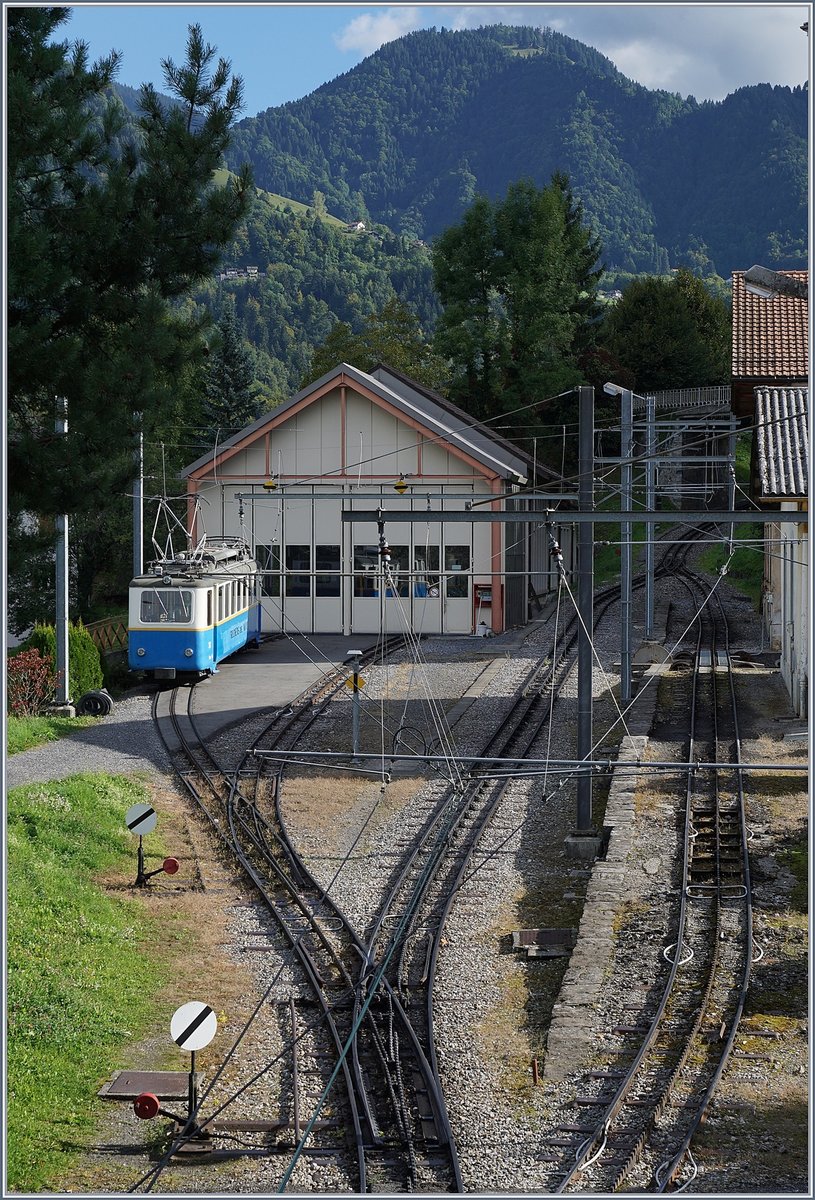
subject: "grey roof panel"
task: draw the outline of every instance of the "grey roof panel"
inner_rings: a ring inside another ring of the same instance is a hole
[[[781,499],[807,496],[809,477],[808,466],[808,388],[761,387],[755,389],[756,403],[756,445],[758,474],[761,497]]]

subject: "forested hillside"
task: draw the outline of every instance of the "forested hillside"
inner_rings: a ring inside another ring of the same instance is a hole
[[[257,267],[257,274],[216,278],[193,293],[194,303],[220,318],[225,295],[234,295],[239,325],[256,352],[256,376],[267,401],[278,402],[296,390],[309,369],[314,348],[322,343],[339,320],[358,330],[367,316],[381,309],[395,295],[415,312],[423,329],[429,334],[440,310],[433,285],[429,251],[425,246],[380,226],[352,232],[325,211],[319,195],[314,206],[303,207],[258,191],[250,216],[225,253],[225,264]]]
[[[227,158],[231,167],[250,161],[258,187],[308,203],[315,189],[323,193],[329,208],[345,219],[374,220],[410,237],[429,240],[458,219],[477,193],[498,198],[513,180],[526,177],[543,186],[556,170],[566,172],[604,249],[609,269],[646,273],[708,260],[722,276],[756,260],[781,268],[805,263],[807,91],[766,85],[742,89],[718,104],[642,87],[625,78],[602,54],[554,31],[493,26],[469,31],[418,31],[384,46],[357,67],[301,99],[239,122]]]

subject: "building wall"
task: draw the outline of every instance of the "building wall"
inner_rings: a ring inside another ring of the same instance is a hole
[[[765,620],[771,647],[780,651],[780,670],[796,715],[807,716],[808,662],[809,580],[807,526],[784,523],[767,526],[765,581]],[[782,509],[795,511],[797,504],[782,504]]]
[[[294,633],[331,632],[356,633],[399,632],[472,634],[481,620],[495,633],[504,628],[502,576],[505,534],[502,526],[471,522],[393,523],[383,531],[391,550],[391,579],[383,579],[377,521],[342,522],[342,509],[464,510],[466,497],[485,497],[504,490],[502,481],[450,449],[426,431],[343,384],[291,410],[281,424],[261,431],[217,465],[197,471],[191,486],[202,497],[202,519],[207,532],[242,535],[252,544],[264,573],[263,628]],[[402,475],[408,488],[403,496],[393,490]],[[274,476],[275,490],[265,490],[262,484]]]

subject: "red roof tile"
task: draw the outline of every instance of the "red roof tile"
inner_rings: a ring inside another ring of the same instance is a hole
[[[748,292],[744,282],[744,272],[733,272],[732,373],[734,381],[743,378],[768,380],[806,380],[808,376],[808,303],[806,299],[779,295],[766,299]],[[807,282],[808,271],[786,271],[780,273]]]

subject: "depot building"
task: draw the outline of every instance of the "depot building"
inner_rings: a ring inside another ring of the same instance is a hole
[[[207,534],[243,535],[251,544],[261,572],[264,630],[291,633],[365,633],[470,634],[500,631],[525,622],[557,582],[550,554],[552,536],[541,521],[483,522],[445,519],[443,513],[542,509],[550,503],[524,499],[524,489],[561,486],[554,474],[537,466],[517,447],[435,393],[383,365],[368,373],[344,363],[184,469],[188,495],[201,497],[200,514]],[[553,525],[570,567],[572,541],[568,526]],[[387,511],[411,512],[410,523],[387,520]],[[389,550],[389,570],[383,570],[383,542]]]

